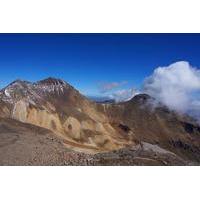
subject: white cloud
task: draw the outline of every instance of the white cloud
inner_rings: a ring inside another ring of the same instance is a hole
[[[124,90],[119,90],[115,92],[108,96],[112,99],[115,99],[116,103],[117,102],[127,101],[131,99],[136,95],[140,93],[136,90],[134,89],[122,89]]]
[[[122,81],[120,82],[116,82],[102,83],[99,84],[98,87],[101,93],[106,93],[112,90],[125,85],[129,82],[125,81]]]
[[[144,92],[155,98],[170,108],[177,111],[184,112],[193,112],[198,111],[199,113],[199,108],[200,102],[197,95],[200,91],[200,70],[196,68],[191,66],[188,62],[180,61],[165,67],[159,67],[154,70],[153,74],[149,77],[145,79],[143,87]]]

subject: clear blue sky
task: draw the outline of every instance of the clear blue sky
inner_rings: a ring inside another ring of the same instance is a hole
[[[200,66],[200,34],[0,34],[0,88],[18,78],[31,81],[43,79],[50,76],[60,78],[65,80],[77,88],[83,93],[89,95],[98,95],[98,82],[112,82],[129,81],[125,88],[139,87],[146,76],[150,75],[155,68],[159,66],[165,66],[177,61],[184,60],[188,61],[194,66]]]

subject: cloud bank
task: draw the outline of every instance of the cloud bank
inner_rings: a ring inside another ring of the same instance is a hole
[[[199,115],[200,108],[200,70],[192,66],[188,62],[182,61],[163,67],[159,67],[154,70],[153,74],[145,79],[143,86],[143,92],[148,94],[153,97],[167,106],[171,109],[177,111],[187,113],[194,115]]]
[[[122,81],[124,82],[116,82],[106,83],[102,84],[100,88],[102,93],[106,93],[109,98],[113,99],[117,102],[127,101],[137,95],[141,93],[145,93],[155,98],[155,100],[153,103],[154,107],[158,105],[158,101],[159,102],[165,105],[170,109],[176,111],[180,113],[185,113],[190,115],[195,118],[200,122],[200,70],[195,67],[190,65],[189,62],[183,61],[179,61],[181,62],[176,62],[168,66],[164,66],[156,68],[151,75],[144,80],[142,88],[140,91],[136,89],[121,89],[113,92],[113,90],[125,85],[128,82]]]

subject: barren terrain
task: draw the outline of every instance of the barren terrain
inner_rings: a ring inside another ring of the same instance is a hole
[[[200,128],[197,122],[189,116],[181,115],[170,110],[162,104],[153,107],[154,99],[145,94],[141,94],[134,97],[129,101],[118,103],[113,102],[105,103],[99,103],[91,101],[81,94],[74,88],[64,81],[59,79],[50,78],[34,83],[19,80],[15,81],[0,91],[0,165],[198,165],[200,162]]]

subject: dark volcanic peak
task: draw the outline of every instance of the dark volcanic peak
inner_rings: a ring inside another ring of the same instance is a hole
[[[37,82],[37,84],[50,85],[67,85],[67,83],[63,80],[51,77],[47,78],[43,80]]]
[[[152,97],[147,94],[139,94],[135,96],[129,101],[131,102],[135,102],[144,103],[151,99],[154,99]]]
[[[50,77],[43,80],[41,80],[33,84],[34,88],[37,92],[37,93],[42,94],[42,93],[49,94],[54,94],[61,95],[65,94],[69,92],[69,90],[75,90],[72,86],[63,80],[55,78]]]

